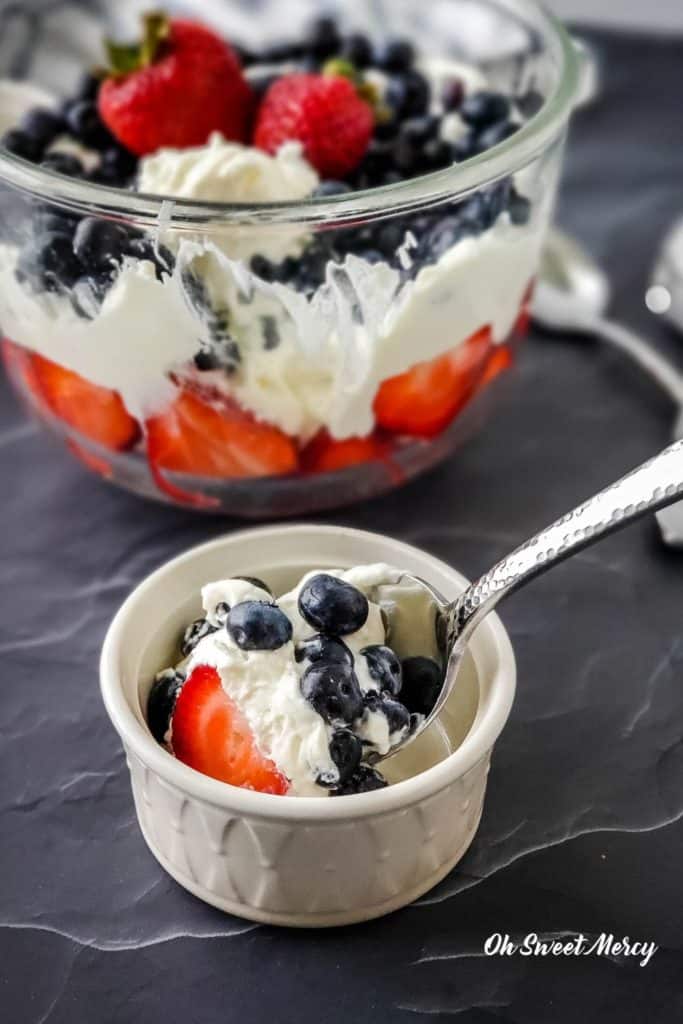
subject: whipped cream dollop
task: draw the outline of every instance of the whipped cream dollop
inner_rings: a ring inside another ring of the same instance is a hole
[[[257,148],[226,140],[216,131],[205,145],[184,149],[165,148],[142,160],[139,168],[137,186],[139,191],[176,198],[227,204],[256,204],[299,201],[310,197],[319,183],[317,172],[304,158],[302,145],[297,141],[284,143],[273,157]],[[299,256],[310,236],[298,226],[289,224],[264,226],[255,225],[233,225],[213,229],[208,227],[206,236],[218,250],[233,259],[248,262],[253,255],[260,254],[278,263],[289,256]],[[162,241],[176,252],[180,240],[174,234],[166,233]]]
[[[336,728],[324,719],[302,694],[301,681],[311,663],[306,656],[297,658],[297,645],[317,632],[299,612],[299,596],[308,581],[319,574],[320,569],[305,574],[296,587],[277,599],[256,584],[243,579],[230,579],[209,583],[202,588],[202,602],[207,621],[216,630],[200,639],[190,656],[177,667],[188,676],[196,666],[207,665],[217,670],[224,689],[246,718],[258,749],[275,764],[290,782],[289,794],[299,796],[326,796],[340,773],[330,755],[330,741]],[[359,629],[341,638],[353,657],[353,669],[363,694],[378,691],[378,684],[369,673],[367,660],[361,651],[368,646],[386,644],[387,634],[382,606],[383,590],[387,586],[387,606],[393,608],[397,601],[399,571],[379,562],[346,570],[325,568],[325,574],[340,579],[361,591],[368,599],[368,617]],[[243,650],[225,627],[224,609],[247,601],[275,602],[292,624],[292,639],[275,650]],[[360,718],[349,727],[363,742],[366,757],[371,751],[384,755],[407,735],[408,727],[392,732],[386,715],[366,705]],[[406,588],[408,603],[416,598],[410,587]],[[327,788],[317,783],[321,776],[327,780]],[[409,604],[411,619],[416,610]]]
[[[225,140],[220,132],[213,132],[205,145],[182,149],[165,148],[141,160],[138,177],[138,191],[174,197],[221,203],[257,203],[295,201],[308,198],[320,182],[316,171],[304,158],[301,143],[287,142],[272,156],[257,148]]]

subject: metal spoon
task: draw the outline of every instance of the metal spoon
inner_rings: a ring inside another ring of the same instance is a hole
[[[609,283],[605,275],[576,241],[554,229],[550,235],[544,249],[532,307],[532,316],[539,325],[549,330],[584,334],[601,338],[627,355],[650,376],[673,401],[677,410],[675,437],[683,436],[683,375],[665,358],[629,329],[607,318],[606,313],[610,297]]]
[[[433,709],[416,730],[390,752],[403,748],[430,725],[442,709],[456,683],[458,671],[471,635],[479,624],[503,598],[572,555],[622,528],[647,513],[671,504],[683,497],[683,440],[679,440],[655,457],[565,515],[521,545],[468,587],[455,602],[450,603],[423,579],[407,573],[401,575],[399,583],[423,588],[436,606],[437,638],[443,663],[446,667],[442,689]]]

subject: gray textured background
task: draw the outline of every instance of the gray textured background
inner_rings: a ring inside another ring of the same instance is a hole
[[[372,924],[320,934],[256,927],[206,908],[170,881],[149,855],[137,829],[122,751],[103,711],[97,687],[97,658],[105,628],[121,599],[148,571],[183,548],[238,525],[143,503],[88,476],[27,422],[0,379],[0,470],[4,484],[0,512],[0,656],[0,1018],[10,1024],[145,1024],[164,1021],[311,1024],[402,1024],[419,1019],[467,1024],[673,1024],[683,1019],[683,730],[681,610],[683,555],[663,550],[652,521],[642,522],[537,581],[502,608],[519,660],[519,697],[495,755],[481,831],[467,857],[440,887],[412,907]],[[403,536],[474,575],[550,519],[663,446],[669,428],[669,408],[618,356],[591,344],[531,335],[489,427],[451,462],[391,497],[323,518]],[[681,340],[646,312],[643,297],[648,271],[664,228],[683,210],[680,93],[683,39],[592,37],[605,63],[605,96],[575,120],[560,210],[561,221],[588,243],[616,281],[614,309],[680,360]],[[647,969],[619,959],[491,960],[482,956],[483,939],[495,930],[513,933],[609,932],[657,942],[661,948]]]

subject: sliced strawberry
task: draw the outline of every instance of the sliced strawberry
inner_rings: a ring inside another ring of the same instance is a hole
[[[140,436],[137,422],[127,411],[119,394],[114,391],[89,382],[77,374],[37,354],[32,354],[30,358],[32,374],[23,377],[38,398],[43,400],[53,414],[87,438],[113,451],[124,450],[132,446]]]
[[[149,457],[158,468],[214,478],[255,477],[291,473],[297,468],[298,458],[294,441],[277,428],[260,421],[231,402],[224,399],[211,402],[188,390],[183,390],[170,408],[146,421]]]
[[[289,787],[288,781],[272,761],[259,752],[245,717],[223,688],[216,669],[206,666],[198,666],[193,670],[179,693],[172,718],[172,740],[173,752],[178,759],[203,774],[238,787],[284,796]]]
[[[336,441],[323,429],[309,443],[301,454],[302,468],[305,472],[316,473],[332,472],[368,462],[385,460],[389,453],[389,445],[372,434],[366,438],[356,437]]]
[[[431,361],[417,364],[404,373],[385,381],[380,387],[374,402],[374,410],[377,424],[393,432],[425,437],[435,436],[445,428],[473,394],[484,373],[493,349],[490,327],[485,327],[455,349]]]
[[[210,401],[188,390],[183,390],[170,408],[146,421],[147,450],[151,470],[158,487],[175,499],[200,507],[209,507],[217,504],[214,499],[180,489],[164,478],[162,470],[185,473],[214,479],[229,479],[288,474],[298,469],[298,454],[294,441],[277,428],[259,421],[226,399]]]

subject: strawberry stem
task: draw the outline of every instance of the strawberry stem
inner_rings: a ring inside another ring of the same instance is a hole
[[[168,39],[170,32],[170,21],[167,15],[161,12],[150,12],[142,16],[142,37],[139,42],[128,44],[118,43],[111,40],[105,40],[105,47],[109,63],[109,74],[116,76],[123,76],[152,65],[157,58],[163,45]]]

